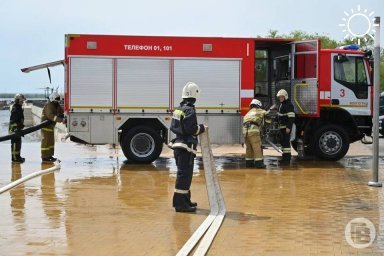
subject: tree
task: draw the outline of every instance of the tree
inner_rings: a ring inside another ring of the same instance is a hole
[[[279,38],[282,36],[278,35],[278,32],[279,31],[270,29],[268,32],[267,36],[265,37],[270,38]]]

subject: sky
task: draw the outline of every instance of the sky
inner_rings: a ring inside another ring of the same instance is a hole
[[[359,5],[362,13],[366,8],[368,15],[374,12],[371,17],[382,16],[381,29],[384,25],[384,0],[244,0],[111,0],[105,1],[92,0],[0,0],[0,93],[43,93],[42,88],[47,86],[57,88],[62,92],[64,85],[64,68],[60,66],[51,68],[52,82],[50,85],[46,69],[23,74],[19,69],[31,66],[63,59],[64,55],[64,34],[89,34],[179,36],[247,37],[265,36],[271,28],[282,34],[287,34],[294,30],[301,30],[310,33],[324,34],[338,41],[342,40],[346,34],[340,24],[347,23],[341,19],[352,15],[352,10],[356,13]],[[359,34],[364,33],[369,26],[363,16],[359,15],[351,19],[350,26],[354,33]],[[381,42],[384,42],[383,28],[381,30]]]

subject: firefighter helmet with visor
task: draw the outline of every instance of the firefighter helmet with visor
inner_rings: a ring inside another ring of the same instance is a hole
[[[257,107],[262,108],[262,104],[261,101],[257,100],[258,99],[253,99],[250,104],[250,106],[255,105]]]
[[[279,90],[276,96],[278,97],[283,96],[284,96],[285,100],[289,99],[288,98],[288,94],[286,90],[282,89],[280,90]]]
[[[60,95],[56,92],[54,92],[49,95],[49,99],[51,102],[55,101],[59,101],[60,99]]]
[[[16,94],[14,98],[15,102],[22,103],[26,100],[25,96],[23,94],[17,93],[19,94]]]
[[[197,84],[193,82],[187,82],[182,91],[182,98],[184,99],[189,98],[193,98],[198,99],[200,95],[200,90]]]

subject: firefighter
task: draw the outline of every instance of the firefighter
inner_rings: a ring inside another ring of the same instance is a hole
[[[57,160],[54,156],[54,146],[55,142],[54,137],[54,128],[57,122],[63,122],[64,116],[63,108],[61,107],[59,102],[60,100],[60,96],[57,92],[53,92],[49,97],[49,100],[42,110],[42,116],[41,121],[50,120],[55,122],[41,129],[41,134],[42,138],[41,145],[41,157],[43,162],[53,162]]]
[[[26,99],[24,95],[22,94],[16,94],[14,98],[14,103],[11,108],[11,112],[9,126],[9,133],[19,133],[24,127],[24,115],[22,106],[23,104]],[[21,141],[21,136],[17,136],[16,138],[12,138],[11,141],[11,146],[12,162],[17,163],[23,163],[26,159],[20,156],[20,155],[22,140]]]
[[[263,161],[263,156],[261,138],[260,133],[261,127],[264,121],[264,117],[266,113],[266,111],[262,109],[262,104],[258,99],[253,99],[250,104],[250,109],[244,117],[243,122],[243,133],[245,141],[246,147],[246,153],[245,157],[246,163],[246,167],[266,168]]]
[[[192,82],[188,82],[184,87],[182,91],[182,97],[183,99],[178,108],[174,110],[170,129],[176,136],[169,145],[174,151],[174,155],[177,168],[177,174],[173,199],[173,206],[177,212],[195,212],[196,210],[197,203],[191,202],[191,194],[190,189],[193,173],[194,159],[196,155],[196,150],[198,142],[197,136],[205,131],[205,126],[202,124],[198,124],[194,105],[200,93],[198,85]]]
[[[288,94],[286,90],[282,89],[278,91],[277,96],[280,102],[278,113],[278,118],[280,131],[282,136],[281,139],[282,153],[283,151],[281,163],[289,163],[291,159],[291,147],[290,142],[292,127],[294,123],[295,117],[294,108],[292,104],[288,99]]]

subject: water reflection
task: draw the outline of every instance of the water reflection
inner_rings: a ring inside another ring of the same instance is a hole
[[[57,194],[55,188],[55,172],[41,176],[41,182],[42,204],[44,212],[47,217],[52,228],[60,228],[60,221],[62,209],[60,200],[58,199]],[[41,170],[47,169],[55,166],[53,163],[41,163]]]
[[[121,191],[119,191],[118,198],[128,205],[143,208],[147,208],[155,211],[158,206],[168,204],[169,190],[169,176],[167,175],[169,168],[165,162],[157,162],[157,163],[146,165],[123,163],[120,168]]]
[[[9,191],[11,199],[11,209],[15,223],[20,224],[25,224],[25,188],[24,184],[22,184],[17,187],[12,189]],[[11,182],[15,181],[21,178],[22,177],[21,166],[21,165],[17,163],[13,163],[11,166],[12,171]]]
[[[194,230],[191,229],[192,218],[196,218],[193,216],[196,214],[190,214],[186,213],[182,214],[174,213],[173,216],[172,220],[174,244],[175,248],[174,247],[175,254],[182,248],[187,241],[192,235],[194,231]]]

